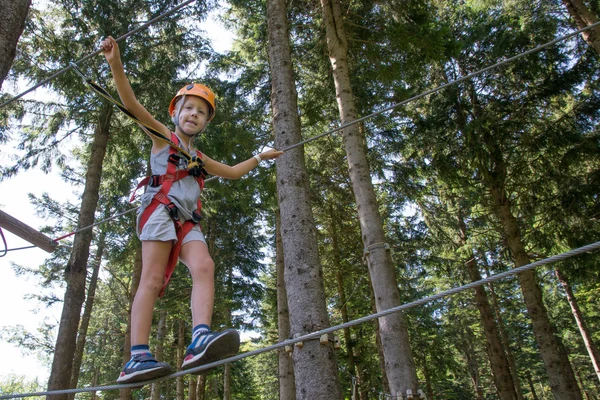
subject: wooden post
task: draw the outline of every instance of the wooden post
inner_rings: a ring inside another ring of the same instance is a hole
[[[40,248],[45,251],[51,253],[56,249],[57,243],[48,237],[0,210],[0,228],[4,228],[16,235]]]

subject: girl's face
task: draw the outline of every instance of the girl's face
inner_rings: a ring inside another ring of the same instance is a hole
[[[183,105],[178,110],[177,106],[174,112],[175,116],[179,110],[177,128],[187,136],[193,137],[202,131],[206,127],[210,109],[207,103],[201,98],[194,96],[186,96],[183,101],[184,101]]]

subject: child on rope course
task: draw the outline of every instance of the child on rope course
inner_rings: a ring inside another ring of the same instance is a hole
[[[192,342],[187,348],[182,367],[185,370],[233,356],[239,351],[239,333],[233,329],[216,332],[210,330],[214,301],[214,262],[209,254],[207,244],[198,224],[199,220],[200,196],[205,172],[228,179],[238,179],[256,167],[263,159],[274,159],[280,156],[283,152],[272,149],[232,166],[222,164],[193,149],[192,140],[204,130],[215,114],[215,101],[213,92],[204,85],[190,84],[181,89],[172,100],[169,107],[169,113],[175,126],[174,133],[158,121],[139,103],[125,74],[117,42],[110,36],[101,43],[101,49],[110,67],[119,96],[124,106],[144,124],[172,140],[177,146],[200,159],[199,168],[188,170],[188,161],[165,141],[146,131],[152,140],[152,146],[150,163],[153,175],[148,181],[147,191],[142,195],[142,204],[138,213],[138,234],[142,244],[142,271],[141,280],[132,305],[131,316],[131,359],[124,367],[116,382],[123,383],[139,382],[167,375],[172,371],[168,363],[157,361],[149,351],[149,341],[153,311],[157,297],[161,295],[178,259],[186,265],[192,277],[191,305],[193,322]]]

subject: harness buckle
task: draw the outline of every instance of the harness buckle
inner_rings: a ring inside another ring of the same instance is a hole
[[[202,219],[203,218],[201,214],[195,210],[195,211],[192,212],[192,221],[196,224],[198,224]]]
[[[179,221],[180,220],[177,206],[172,202],[170,203],[165,205],[167,208],[169,212],[170,217],[175,221]]]
[[[206,175],[206,172],[203,167],[204,167],[204,164],[200,157],[195,156],[194,155],[188,163],[188,174],[194,177],[203,177],[203,179]]]
[[[170,154],[168,158],[168,162],[173,163],[171,164],[179,165],[180,160],[183,158],[183,157],[175,153],[174,154]]]
[[[157,187],[161,185],[160,179],[160,175],[151,175],[149,178],[148,182],[148,186],[155,187]]]

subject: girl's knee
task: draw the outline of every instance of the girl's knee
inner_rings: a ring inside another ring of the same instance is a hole
[[[214,276],[215,264],[212,258],[208,256],[209,257],[204,257],[196,259],[188,265],[188,267],[193,278],[198,277],[203,278],[209,276]]]
[[[162,287],[164,280],[164,273],[143,273],[139,283],[139,287],[147,290],[159,292]]]

